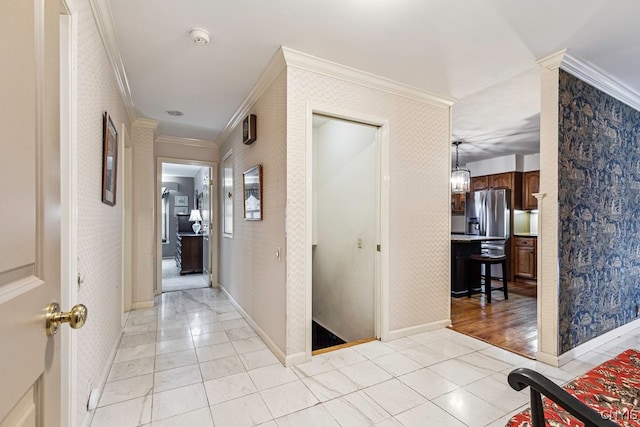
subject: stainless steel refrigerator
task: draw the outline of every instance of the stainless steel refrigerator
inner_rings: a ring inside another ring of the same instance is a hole
[[[491,189],[471,192],[466,193],[466,210],[465,214],[467,234],[482,236],[499,237],[502,239],[482,242],[482,252],[491,255],[511,255],[505,253],[505,245],[510,236],[510,203],[511,197],[510,190],[504,189]],[[492,277],[502,277],[501,267],[495,264],[492,268]]]

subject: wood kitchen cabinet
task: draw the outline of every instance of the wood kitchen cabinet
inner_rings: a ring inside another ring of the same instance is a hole
[[[539,187],[540,175],[539,171],[531,171],[529,172],[525,172],[523,176],[523,182],[522,207],[524,210],[528,210],[537,209],[538,200],[532,194],[539,192]]]
[[[483,190],[489,188],[489,176],[479,176],[477,177],[472,177],[471,180],[471,191]]]
[[[514,276],[529,279],[536,279],[537,274],[537,239],[534,237],[522,237],[516,236],[514,240],[515,253],[514,272]]]
[[[466,195],[463,193],[459,194],[452,194],[452,203],[451,207],[452,207],[451,213],[454,214],[464,214],[465,212],[465,205]]]

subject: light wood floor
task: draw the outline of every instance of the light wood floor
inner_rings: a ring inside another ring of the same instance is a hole
[[[452,325],[450,329],[475,337],[491,344],[535,360],[537,346],[536,285],[532,283],[508,282],[509,300],[504,300],[502,291],[493,291],[492,296],[492,302],[487,305],[484,294],[474,294],[471,298],[463,297],[451,299],[451,315]]]

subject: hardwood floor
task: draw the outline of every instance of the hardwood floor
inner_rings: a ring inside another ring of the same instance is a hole
[[[477,338],[494,345],[534,360],[537,347],[536,283],[508,282],[509,300],[504,300],[502,291],[493,291],[492,296],[492,303],[486,304],[484,294],[474,294],[471,298],[463,297],[451,299],[451,316],[452,324],[451,329]]]

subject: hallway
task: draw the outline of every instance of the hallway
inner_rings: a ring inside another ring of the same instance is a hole
[[[447,329],[423,333],[383,343],[376,341],[312,357],[313,361],[291,368],[283,367],[255,332],[234,308],[220,290],[208,288],[166,293],[159,297],[155,308],[134,311],[129,314],[122,340],[92,423],[91,427],[166,426],[304,426],[308,425],[339,426],[379,425],[384,426],[503,426],[510,415],[528,406],[528,389],[517,393],[507,386],[507,374],[516,367],[531,367],[543,373],[558,383],[563,383],[630,347],[637,347],[640,331],[635,331],[567,364],[561,369],[536,362]]]

